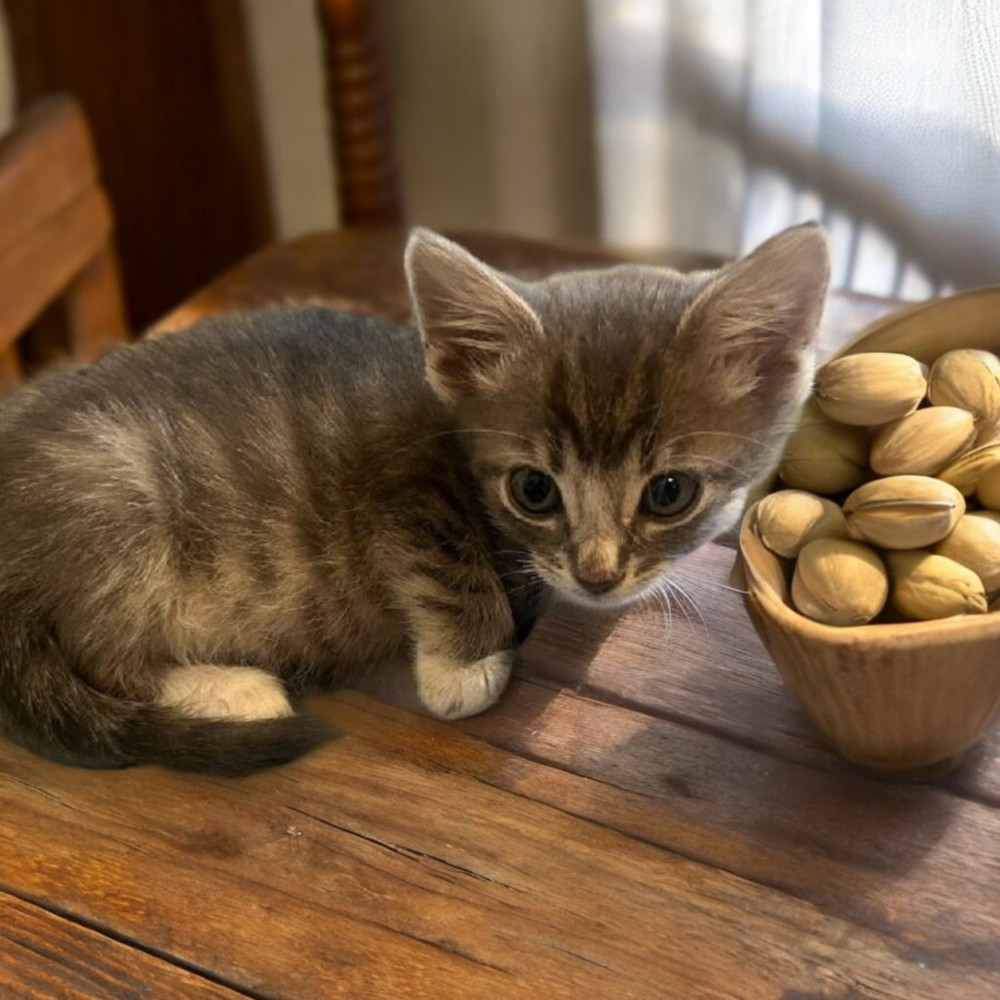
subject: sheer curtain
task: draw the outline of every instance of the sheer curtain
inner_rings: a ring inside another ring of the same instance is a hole
[[[588,0],[596,108],[602,237],[633,246],[680,246],[734,255],[794,221],[817,217],[829,227],[834,242],[835,285],[918,299],[953,288],[1000,282],[1000,2],[996,0],[908,0],[904,3],[855,0]]]

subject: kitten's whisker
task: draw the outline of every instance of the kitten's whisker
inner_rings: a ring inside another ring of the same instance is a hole
[[[674,620],[670,603],[662,593],[656,592],[659,602],[662,607],[666,634],[665,638],[668,643],[673,635]]]
[[[679,584],[686,588],[685,593],[702,622],[703,628],[703,634],[707,644],[712,644],[712,634],[693,595],[698,594],[700,589],[705,588],[731,592],[742,595],[747,592],[738,588],[732,587],[714,580],[707,580],[703,578],[691,578],[681,571],[679,575]],[[694,593],[687,593],[688,589]],[[705,591],[701,590],[703,596]]]
[[[535,578],[525,582],[534,583],[539,582],[536,574],[533,574],[530,570],[520,569],[497,574],[498,578],[503,581],[512,578],[517,578],[529,575],[533,576]]]
[[[669,439],[663,443],[663,447],[669,448],[691,438],[710,437],[719,437],[744,442],[758,449],[764,449],[771,446],[799,425],[798,419],[775,422],[763,436],[755,437],[729,431],[707,430],[698,430],[679,435]]]
[[[491,434],[514,438],[526,442],[534,448],[536,441],[529,437],[515,432],[505,430],[489,428],[455,428],[425,436],[421,441],[425,441],[452,435],[473,434]]]
[[[698,637],[697,643],[703,651],[710,643],[711,634],[706,621],[694,599],[688,594],[677,580],[665,580],[663,582],[671,594],[677,601],[678,605],[691,629],[692,634]],[[692,615],[697,617],[696,623]]]
[[[689,626],[694,625],[686,601],[684,601],[682,592],[675,586],[674,582],[666,578],[662,582],[666,592],[671,597],[671,603],[675,603],[676,607],[684,617],[686,622]]]
[[[672,599],[672,596],[669,590],[664,588],[656,590],[663,607],[668,624],[668,629],[667,640],[673,639],[676,618],[675,613],[677,609]]]
[[[437,432],[417,438],[390,452],[386,458],[390,459],[403,452],[410,450],[416,445],[420,445],[432,440],[444,437],[467,434],[493,434],[503,436],[512,437],[527,443],[534,452],[537,442],[526,436],[510,431],[487,428],[454,428]]]
[[[687,586],[696,591],[700,588],[710,588],[743,596],[749,592],[746,588],[741,588],[711,580],[698,579],[696,580],[684,580]]]
[[[497,550],[491,550],[486,553],[488,557],[512,556],[523,559],[527,558],[524,549],[499,549]]]
[[[733,432],[702,430],[679,435],[664,442],[664,447],[671,447],[691,438],[697,438],[710,436],[715,437],[723,437],[747,443],[762,448],[770,444],[770,437],[764,440]]]
[[[505,592],[508,597],[521,594],[529,591],[529,588],[536,588],[540,591],[544,588],[544,584],[540,581],[529,581],[513,587],[505,588]]]
[[[724,467],[734,471],[740,471],[742,467],[736,463],[729,462],[715,456],[691,453],[687,453],[683,458],[702,461],[708,464],[719,467]]]
[[[756,438],[734,432],[711,430],[706,429],[688,432],[684,434],[678,435],[668,440],[665,444],[675,444],[693,437],[714,436],[727,437],[753,443],[758,443]]]
[[[693,614],[697,617],[706,633],[708,632],[708,627],[704,617],[695,599],[685,588],[686,581],[678,580],[672,581],[672,585],[678,595],[690,608]]]
[[[665,632],[665,641],[668,642],[672,636],[673,628],[673,619],[670,605],[664,594],[657,586],[653,586],[646,594],[659,608],[662,613],[663,617]]]

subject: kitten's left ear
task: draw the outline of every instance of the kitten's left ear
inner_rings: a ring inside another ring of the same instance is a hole
[[[765,398],[776,406],[802,400],[812,373],[812,338],[820,318],[830,275],[829,246],[825,230],[815,222],[788,228],[764,243],[748,256],[723,268],[686,310],[679,327],[688,337],[688,347],[697,369],[706,373],[726,401]]]
[[[448,402],[495,388],[512,359],[541,342],[542,324],[530,306],[491,269],[458,245],[426,229],[417,229],[411,235],[405,251],[405,267],[410,293],[424,345],[429,382],[441,398]]]

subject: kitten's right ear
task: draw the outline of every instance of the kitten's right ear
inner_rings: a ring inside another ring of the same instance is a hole
[[[428,379],[439,397],[452,404],[462,397],[495,390],[511,360],[539,342],[542,336],[541,321],[529,305],[494,271],[458,245],[424,228],[412,232],[405,251],[405,267],[410,293],[425,350]]]
[[[679,326],[688,338],[691,366],[702,374],[722,396],[721,406],[753,404],[751,410],[760,414],[804,398],[812,372],[812,341],[823,307],[830,274],[829,246],[825,230],[814,222],[791,227],[769,239],[747,256],[722,268],[714,279],[701,289],[682,317]]]

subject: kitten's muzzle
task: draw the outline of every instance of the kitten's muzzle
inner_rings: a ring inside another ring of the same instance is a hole
[[[615,589],[625,578],[625,555],[621,540],[613,531],[605,530],[585,535],[570,551],[568,561],[573,580],[586,594],[603,595]]]

